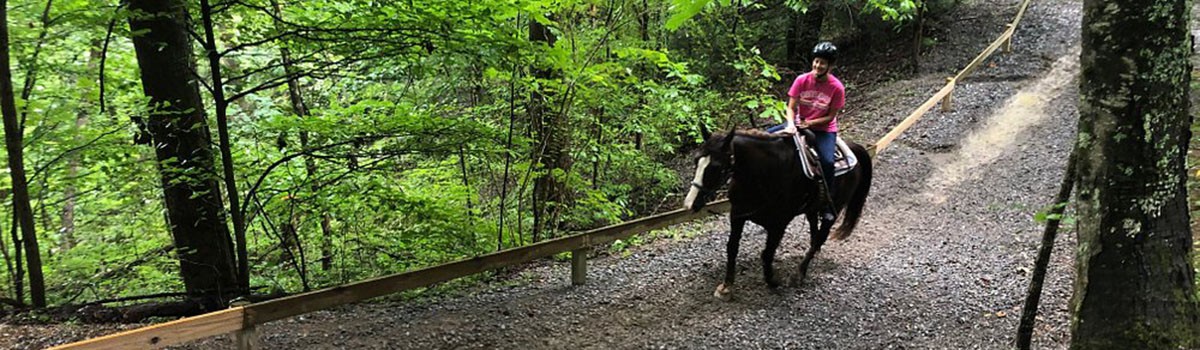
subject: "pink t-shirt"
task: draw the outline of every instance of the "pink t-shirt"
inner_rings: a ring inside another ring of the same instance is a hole
[[[798,76],[789,90],[788,96],[798,99],[796,107],[796,121],[817,119],[825,115],[831,109],[841,109],[845,103],[844,86],[833,74],[827,74],[824,82],[818,82],[814,74],[810,72]],[[810,129],[817,131],[838,132],[836,117],[827,124],[819,127],[815,126]]]

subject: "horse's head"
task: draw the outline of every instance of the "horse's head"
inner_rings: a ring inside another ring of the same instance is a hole
[[[710,134],[705,128],[700,129],[705,140],[696,158],[697,167],[695,176],[691,184],[690,190],[684,201],[684,207],[693,211],[699,211],[715,196],[718,189],[728,181],[732,173],[733,160],[732,153],[732,141],[735,134],[732,130],[726,134]]]

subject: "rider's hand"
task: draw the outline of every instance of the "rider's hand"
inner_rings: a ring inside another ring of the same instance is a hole
[[[795,125],[788,125],[783,131],[784,133],[793,134],[797,133],[798,130],[797,129]]]
[[[802,121],[798,123],[795,126],[796,129],[808,129],[809,127],[809,123],[806,121]]]

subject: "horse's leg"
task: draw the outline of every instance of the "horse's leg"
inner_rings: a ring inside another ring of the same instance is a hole
[[[801,263],[799,273],[793,280],[792,284],[796,286],[802,285],[807,273],[808,268],[810,263],[827,239],[832,223],[827,221],[821,220],[818,224],[818,219],[815,214],[811,214],[807,217],[810,224],[810,246],[805,255]]]
[[[724,283],[720,284],[714,293],[716,297],[726,300],[730,298],[736,273],[736,262],[739,246],[746,220],[745,218],[735,218],[731,215],[730,223],[731,227],[729,238],[727,245],[727,256],[726,273]]]
[[[764,280],[770,288],[775,288],[779,286],[779,282],[774,275],[773,263],[777,248],[779,246],[786,229],[786,225],[774,225],[767,229],[767,235],[766,246],[762,253]]]

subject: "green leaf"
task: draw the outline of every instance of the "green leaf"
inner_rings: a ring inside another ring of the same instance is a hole
[[[673,0],[672,11],[674,12],[665,24],[667,29],[672,30],[676,30],[686,21],[700,13],[712,0]],[[729,0],[721,0],[727,3]]]

